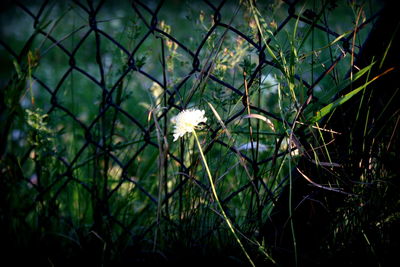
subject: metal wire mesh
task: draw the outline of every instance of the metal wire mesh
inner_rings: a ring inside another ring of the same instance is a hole
[[[197,2],[191,7],[193,12],[202,9],[197,24],[202,31],[180,24],[186,19],[178,19],[175,25],[169,26],[173,10],[181,8],[180,4],[169,6],[164,1],[147,3],[137,0],[124,4],[123,11],[115,11],[110,3],[103,1],[74,1],[63,4],[56,4],[49,0],[34,4],[16,1],[8,6],[22,18],[29,21],[22,27],[29,27],[32,35],[21,48],[13,47],[4,33],[0,40],[1,53],[21,69],[2,87],[7,88],[15,81],[24,81],[16,100],[23,107],[40,107],[43,112],[32,113],[41,128],[35,127],[36,139],[45,142],[50,135],[50,149],[41,149],[36,143],[20,141],[29,137],[7,127],[2,132],[2,140],[12,140],[2,147],[2,157],[15,151],[22,171],[22,178],[34,193],[24,211],[27,215],[41,207],[47,210],[47,219],[60,216],[67,220],[65,202],[75,206],[79,218],[88,204],[80,204],[79,198],[86,194],[93,204],[93,227],[98,231],[106,221],[119,227],[119,231],[130,236],[143,238],[163,221],[173,229],[180,227],[174,217],[183,218],[197,207],[186,204],[193,186],[200,191],[196,204],[210,197],[209,187],[198,156],[188,157],[186,151],[195,150],[189,138],[172,143],[170,118],[179,111],[192,107],[209,109],[207,102],[214,103],[222,119],[223,124],[209,112],[209,119],[201,133],[205,153],[219,178],[222,201],[234,218],[236,203],[249,200],[248,209],[244,214],[259,214],[261,224],[265,219],[262,215],[267,205],[271,208],[287,178],[273,177],[271,170],[281,158],[288,157],[291,149],[282,150],[281,146],[287,134],[283,129],[292,127],[307,107],[319,101],[318,95],[330,84],[337,84],[344,75],[337,66],[355,60],[362,44],[358,37],[362,29],[369,27],[379,13],[366,14],[356,25],[343,30],[328,18],[339,8],[336,1],[325,1],[322,6],[306,6],[300,1],[281,1],[274,11],[269,3],[257,3],[260,9],[269,7],[275,19],[260,21],[262,27],[269,26],[269,36],[261,32],[253,19],[235,21],[236,17],[249,15],[249,4],[226,1],[213,2],[209,1]],[[283,118],[276,108],[269,108],[263,101],[278,99],[276,91],[273,98],[264,92],[272,92],[278,82],[284,87],[290,87],[287,81],[280,81],[276,74],[283,71],[279,62],[286,57],[290,60],[290,41],[282,44],[288,55],[278,55],[279,59],[273,58],[269,50],[296,29],[303,29],[296,37],[312,36],[310,54],[296,55],[313,70],[294,74],[298,103],[290,103],[297,112],[291,117]],[[233,177],[248,177],[223,190],[224,172]],[[259,121],[240,127],[239,123],[255,118],[267,122],[263,136]],[[137,217],[148,212],[154,214],[142,225],[134,225]],[[116,209],[126,205],[135,216],[116,214]],[[10,111],[10,105],[5,105],[1,114],[8,112],[10,124],[17,114]],[[51,118],[53,130],[46,135],[46,118]],[[203,232],[197,241],[213,232],[217,227],[213,226]],[[267,154],[263,152],[264,147],[260,140],[270,140]],[[70,195],[77,186],[83,190],[79,197]],[[241,56],[235,57],[241,47],[245,51]],[[322,53],[318,49],[326,45],[330,47]],[[232,132],[232,138],[224,132],[225,128]],[[254,137],[246,131],[254,127]],[[182,27],[184,34],[173,30]],[[218,167],[223,164],[228,165],[227,169]],[[119,204],[110,209],[111,202]],[[265,79],[276,77],[272,82]],[[325,40],[318,44],[317,38]]]

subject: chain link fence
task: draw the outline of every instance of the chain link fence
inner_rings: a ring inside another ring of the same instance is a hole
[[[348,1],[202,1],[190,3],[175,1],[144,2],[134,0],[115,4],[105,1],[38,1],[33,3],[26,1],[8,1],[1,13],[0,51],[2,60],[1,95],[2,227],[8,230],[10,241],[18,233],[40,232],[42,241],[48,230],[65,236],[80,249],[86,244],[97,244],[103,259],[135,247],[133,254],[142,259],[148,250],[157,251],[181,243],[188,247],[196,248],[214,244],[216,237],[231,239],[215,206],[206,174],[192,138],[188,135],[173,143],[171,118],[180,111],[192,108],[205,110],[208,120],[198,132],[223,205],[235,226],[248,240],[248,247],[263,239],[258,233],[268,219],[284,186],[290,184],[291,172],[299,158],[308,152],[304,142],[318,132],[309,130],[306,124],[318,109],[329,103],[348,76],[359,71],[353,65],[373,23],[379,15],[379,3]],[[37,240],[37,235],[14,238],[15,244],[22,243],[21,238]],[[46,244],[50,247],[59,239],[52,236]]]

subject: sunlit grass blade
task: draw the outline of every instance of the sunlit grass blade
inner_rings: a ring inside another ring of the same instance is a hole
[[[310,123],[314,123],[318,121],[330,113],[337,107],[345,103],[346,102],[358,93],[364,89],[373,82],[380,77],[388,73],[394,69],[392,67],[381,74],[375,77],[374,78],[348,93],[331,103],[327,105],[321,109],[317,111],[315,116],[310,119]]]

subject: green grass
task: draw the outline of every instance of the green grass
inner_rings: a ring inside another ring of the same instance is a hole
[[[335,109],[359,94],[367,94],[368,87],[382,76],[369,77],[373,64],[346,77],[353,61],[349,52],[313,89],[314,100],[306,106],[309,90],[305,84],[312,85],[344,51],[342,40],[349,37],[356,25],[378,10],[379,4],[372,1],[358,7],[354,2],[333,8],[328,2],[321,8],[312,1],[297,3],[295,10],[296,14],[313,11],[320,25],[328,26],[339,35],[333,36],[295,18],[290,19],[278,33],[274,33],[287,16],[287,6],[282,3],[258,3],[238,1],[226,3],[220,11],[222,23],[239,30],[260,46],[266,45],[265,56],[274,66],[266,64],[253,76],[261,56],[252,45],[234,32],[220,26],[211,34],[198,53],[199,71],[191,75],[193,56],[158,31],[148,32],[146,25],[127,3],[116,6],[105,4],[96,16],[97,26],[132,53],[141,39],[149,35],[133,55],[138,70],[127,71],[128,56],[107,37],[90,32],[87,13],[76,3],[51,3],[44,10],[37,27],[58,40],[73,56],[76,66],[88,73],[90,77],[70,67],[71,58],[46,36],[33,29],[33,20],[16,6],[8,13],[1,13],[1,21],[10,20],[10,26],[2,26],[2,39],[20,58],[15,58],[0,44],[0,55],[9,69],[1,73],[2,96],[6,105],[1,112],[1,130],[7,145],[1,153],[1,226],[8,235],[4,242],[12,242],[11,250],[27,251],[33,246],[32,254],[44,264],[57,266],[64,259],[71,263],[82,257],[99,265],[128,262],[178,262],[182,254],[218,257],[221,250],[224,258],[237,264],[280,264],[274,257],[274,246],[260,232],[273,213],[284,187],[290,187],[288,207],[294,263],[301,256],[296,244],[296,222],[291,216],[297,207],[292,198],[294,187],[293,173],[301,159],[313,162],[335,178],[328,181],[310,179],[322,190],[343,191],[334,145],[335,129],[325,128]],[[174,37],[194,53],[207,33],[213,26],[213,11],[209,6],[186,3],[161,6],[156,27]],[[352,216],[360,211],[357,207],[367,191],[364,183],[379,183],[385,168],[378,163],[372,173],[366,170],[359,182],[338,209],[338,215],[332,223],[333,239],[345,243],[347,233],[356,228],[374,254],[374,244],[367,231]],[[180,111],[176,107],[205,109],[208,120],[203,129],[172,143],[172,126],[169,119]],[[357,32],[350,48],[358,53],[370,29],[369,25]],[[337,100],[333,97],[354,82],[368,77],[364,83]],[[397,220],[398,214],[392,211],[378,223],[385,225]],[[188,77],[174,99],[174,107],[168,102],[169,95]],[[152,17],[140,4],[138,8],[148,24]],[[240,95],[213,80],[218,79],[240,91]],[[168,93],[143,73],[151,75],[168,89]],[[36,14],[40,7],[32,4],[26,6]],[[376,189],[383,192],[391,187],[386,185]],[[379,207],[388,205],[385,198]]]

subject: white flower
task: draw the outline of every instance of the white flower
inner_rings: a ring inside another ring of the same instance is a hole
[[[189,109],[188,110],[184,110],[175,116],[171,118],[171,121],[174,125],[174,140],[172,141],[175,141],[180,137],[184,136],[185,133],[189,133],[194,131],[197,126],[202,122],[206,122],[207,118],[205,116],[204,118],[205,110]]]

